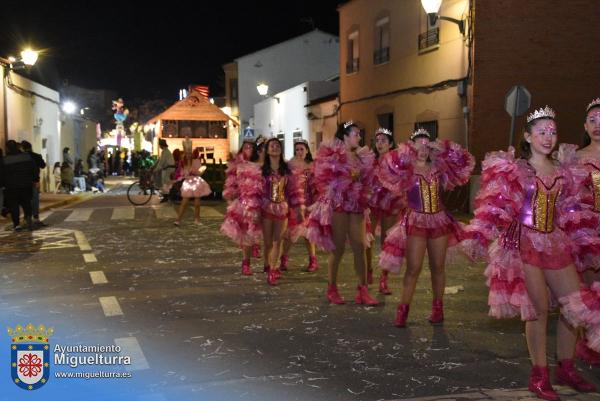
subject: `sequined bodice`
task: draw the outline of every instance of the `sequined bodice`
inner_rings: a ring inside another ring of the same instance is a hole
[[[562,187],[563,176],[559,176],[554,178],[550,186],[546,185],[539,177],[535,177],[534,181],[526,186],[525,200],[521,209],[519,219],[522,224],[528,227],[544,233],[552,232],[554,228],[554,219],[556,206],[556,202],[560,194]]]
[[[441,201],[439,179],[438,175],[434,174],[427,178],[424,176],[419,174],[415,174],[411,186],[408,191],[408,206],[415,211],[423,213],[436,213],[444,209]]]
[[[593,163],[587,162],[585,165],[589,171],[590,177],[590,189],[593,195],[593,207],[595,212],[600,212],[600,168]]]
[[[286,201],[285,193],[285,189],[287,181],[285,176],[281,176],[277,174],[272,174],[267,178],[268,192],[270,195],[270,201],[276,203],[280,203]]]

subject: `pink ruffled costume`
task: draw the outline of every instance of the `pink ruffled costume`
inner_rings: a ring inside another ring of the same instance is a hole
[[[308,208],[313,204],[314,200],[313,187],[314,189],[314,164],[309,164],[308,166],[304,163],[292,159],[287,163],[292,172],[289,179],[291,189],[289,192],[289,212],[287,229],[286,233],[286,237],[295,243],[301,237],[307,237],[308,219],[301,220],[299,217],[301,207]]]
[[[408,236],[417,236],[431,238],[449,235],[449,246],[455,245],[463,239],[463,231],[460,225],[445,208],[441,200],[442,190],[450,190],[457,186],[467,184],[475,164],[473,156],[459,145],[450,141],[446,140],[440,142],[441,150],[432,151],[432,167],[430,173],[427,177],[414,172],[414,167],[417,152],[412,142],[401,144],[397,149],[387,153],[381,160],[379,172],[379,178],[384,186],[395,194],[406,194],[408,206],[400,217],[399,221],[387,233],[380,257],[380,265],[383,269],[397,273],[403,264],[406,251],[406,244]]]
[[[314,178],[317,195],[316,201],[310,208],[310,213],[308,221],[308,240],[320,248],[327,251],[333,251],[335,247],[332,238],[332,217],[334,211],[346,213],[364,214],[368,216],[369,211],[368,206],[373,183],[374,153],[366,147],[360,148],[356,151],[356,158],[349,158],[344,142],[334,137],[333,140],[322,144],[319,148],[314,166]]]
[[[489,293],[490,316],[498,318],[509,318],[520,314],[522,320],[537,320],[537,314],[528,294],[524,278],[523,265],[527,264],[544,269],[560,269],[572,264],[580,243],[584,243],[596,253],[600,253],[600,241],[583,228],[598,222],[591,211],[580,207],[578,176],[580,172],[562,164],[553,175],[545,177],[538,176],[526,160],[514,158],[514,149],[510,148],[508,152],[493,152],[488,154],[482,165],[481,187],[475,202],[475,217],[467,228],[467,239],[462,245],[474,256],[487,256],[489,263],[485,271]],[[594,288],[580,290],[559,299],[563,314],[572,325],[588,327],[589,347],[600,350],[600,284]]]
[[[193,159],[190,168],[183,166],[181,168],[181,172],[183,179],[181,190],[182,197],[187,198],[198,198],[209,195],[213,192],[212,191],[209,185],[200,175],[200,169],[202,165],[199,159]]]
[[[261,173],[260,166],[254,163],[245,160],[241,152],[227,169],[225,185],[223,195],[229,202],[223,224],[221,226],[220,231],[242,247],[259,244],[262,237],[262,231],[260,223],[261,207],[259,200],[262,193],[262,188],[255,185],[256,181],[261,179]]]
[[[375,171],[372,194],[369,203],[371,215],[380,220],[384,217],[399,215],[402,210],[406,207],[406,198],[405,194],[398,194],[391,191],[383,185],[380,179],[382,164],[382,158],[375,161]]]
[[[576,154],[572,159],[573,162],[577,163],[580,169],[584,170],[585,177],[580,188],[581,192],[581,201],[591,209],[600,218],[600,158],[580,157]],[[582,272],[589,269],[590,270],[598,271],[600,268],[600,255],[595,253],[593,249],[589,249],[585,244],[579,246],[575,261],[578,271]],[[595,227],[588,228],[596,231],[596,235],[600,236],[600,224]],[[574,144],[569,153],[574,155],[575,153]],[[567,153],[564,158],[571,159]]]

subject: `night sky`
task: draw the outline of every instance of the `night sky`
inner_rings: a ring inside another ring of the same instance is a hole
[[[165,1],[156,6],[148,6],[149,2],[98,2],[92,1],[64,2],[56,1],[36,2],[4,0],[0,20],[0,56],[5,57],[16,54],[22,45],[28,43],[44,52],[34,68],[35,78],[56,89],[60,82],[67,80],[71,84],[93,89],[112,89],[125,98],[152,98],[176,99],[179,90],[191,83],[210,85],[212,96],[224,95],[222,65],[236,58],[309,31],[314,27],[338,35],[338,7],[342,0],[296,1],[235,1],[193,2]]]

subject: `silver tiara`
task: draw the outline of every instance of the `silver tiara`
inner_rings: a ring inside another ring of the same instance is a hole
[[[375,131],[375,135],[382,134],[388,135],[389,136],[393,136],[392,132],[389,129],[380,127]]]
[[[350,126],[354,124],[355,123],[351,120],[348,121],[343,124],[344,129],[346,129]]]
[[[414,131],[412,135],[410,136],[410,140],[414,140],[415,137],[420,136],[425,136],[430,139],[431,139],[431,136],[429,132],[423,128],[419,128],[418,130]]]
[[[586,112],[589,112],[590,109],[595,106],[600,106],[600,97],[592,101],[587,107]]]
[[[302,143],[303,144],[308,145],[308,141],[306,139],[302,138],[299,138],[294,140],[294,144]]]
[[[527,116],[527,123],[528,123],[536,119],[542,118],[546,118],[555,119],[556,114],[554,110],[548,106],[543,107],[545,108],[540,108]]]

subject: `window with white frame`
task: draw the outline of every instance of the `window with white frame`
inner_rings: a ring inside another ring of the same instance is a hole
[[[348,35],[347,45],[348,47],[348,51],[346,67],[346,73],[349,74],[358,72],[359,68],[359,33],[357,29]]]
[[[375,65],[382,64],[389,62],[390,56],[390,20],[389,16],[386,16],[377,20],[375,28],[375,43],[373,57],[373,61]]]

